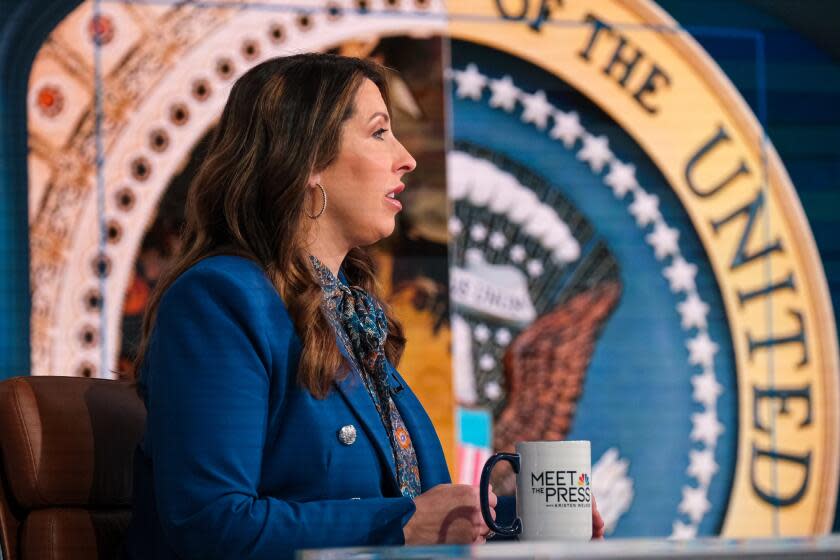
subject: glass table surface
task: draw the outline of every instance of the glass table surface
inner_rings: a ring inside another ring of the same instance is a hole
[[[447,546],[341,548],[299,551],[298,556],[301,560],[376,559],[467,558],[490,559],[568,559],[604,559],[608,558],[627,559],[671,558],[686,559],[766,559],[787,558],[840,559],[840,534],[816,537],[768,539],[732,539],[708,538],[689,540],[647,539],[621,539],[586,542],[503,542],[472,546]]]

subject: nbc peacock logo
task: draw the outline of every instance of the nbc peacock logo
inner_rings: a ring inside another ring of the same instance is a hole
[[[578,478],[578,486],[589,486],[590,484],[590,479],[588,474],[584,473],[580,473],[579,477]]]

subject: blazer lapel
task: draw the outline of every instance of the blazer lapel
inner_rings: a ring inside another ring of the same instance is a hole
[[[394,367],[388,362],[389,381],[393,398],[412,440],[417,457],[420,474],[422,491],[426,491],[439,484],[451,483],[451,479],[440,442],[434,427],[423,406]]]
[[[341,341],[337,340],[338,347],[351,366],[349,374],[341,380],[336,382],[336,386],[354,412],[369,437],[373,441],[381,460],[385,466],[386,476],[395,491],[399,495],[399,485],[396,478],[396,468],[392,448],[380,416],[364,383],[361,374],[355,364],[355,360],[349,355]]]

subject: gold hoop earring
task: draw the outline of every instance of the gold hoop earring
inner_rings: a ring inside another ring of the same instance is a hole
[[[323,202],[322,207],[318,213],[313,215],[309,213],[305,208],[304,211],[308,217],[312,219],[316,219],[322,215],[326,209],[327,205],[327,195],[326,191],[323,186],[316,182],[316,186],[321,190]]]

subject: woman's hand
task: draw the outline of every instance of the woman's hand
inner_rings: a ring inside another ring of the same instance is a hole
[[[598,510],[594,496],[593,494],[592,501],[592,539],[604,539],[604,532],[605,524]]]
[[[406,545],[443,544],[479,544],[485,542],[487,536],[490,531],[481,516],[478,488],[473,486],[446,484],[437,486],[415,498],[415,512],[403,529]],[[491,487],[489,491],[489,504],[494,518],[497,499]]]

